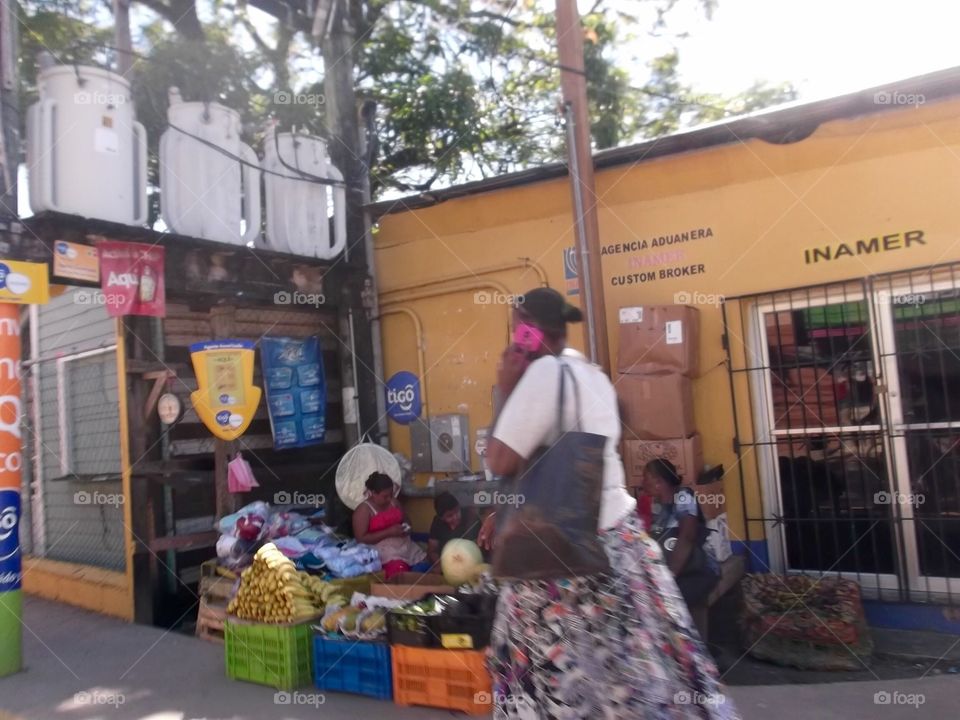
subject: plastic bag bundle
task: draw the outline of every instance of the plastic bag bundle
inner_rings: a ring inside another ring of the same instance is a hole
[[[268,503],[261,501],[257,501],[249,504],[237,512],[222,518],[217,525],[218,531],[223,535],[230,535],[247,540],[260,540],[263,527],[270,515],[270,507]]]
[[[273,540],[274,545],[287,557],[292,558],[297,558],[305,555],[308,551],[307,547],[296,538],[292,537],[281,537]]]
[[[343,578],[355,577],[361,575],[377,572],[381,570],[381,564],[379,558],[365,562],[361,562],[353,558],[337,555],[325,560],[325,564],[329,572],[336,577]]]
[[[309,521],[298,513],[285,511],[278,511],[274,510],[270,516],[266,524],[263,537],[267,539],[275,539],[294,535],[308,528],[309,528]]]

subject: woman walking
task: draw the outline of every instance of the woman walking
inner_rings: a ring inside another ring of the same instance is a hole
[[[490,665],[494,680],[496,719],[550,720],[669,718],[737,719],[733,703],[724,696],[715,667],[697,633],[658,545],[643,532],[635,512],[635,501],[626,490],[618,449],[620,426],[615,389],[604,373],[566,345],[566,323],[582,321],[581,312],[552,289],[538,288],[521,297],[514,311],[514,344],[503,353],[497,386],[504,400],[488,449],[488,466],[497,476],[525,476],[546,457],[542,452],[575,430],[602,439],[595,455],[602,466],[598,517],[594,518],[605,569],[587,574],[581,572],[542,574],[522,571],[523,563],[556,556],[562,530],[528,534],[521,558],[510,552],[513,538],[491,517],[484,523],[479,543],[495,548],[494,569],[511,566],[510,576],[503,578],[490,650]],[[558,524],[583,522],[577,513],[589,512],[576,483],[563,485],[562,470],[555,476],[557,490]],[[531,538],[549,537],[552,546],[544,553],[530,552]],[[589,552],[570,562],[590,568]],[[544,517],[539,508],[525,518]],[[536,482],[552,484],[540,474]]]

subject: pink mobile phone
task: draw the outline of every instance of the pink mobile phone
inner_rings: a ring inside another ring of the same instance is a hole
[[[526,352],[530,353],[537,352],[541,347],[544,337],[543,332],[538,328],[526,323],[521,323],[516,326],[513,335],[513,342]]]

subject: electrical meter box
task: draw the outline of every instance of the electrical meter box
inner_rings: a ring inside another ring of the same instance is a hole
[[[417,417],[410,425],[411,441],[411,457],[413,472],[418,473],[433,472],[429,419]]]
[[[469,473],[471,469],[470,460],[470,440],[468,416],[459,414],[431,416],[426,422],[414,422],[411,426],[411,440],[414,471],[419,472]]]

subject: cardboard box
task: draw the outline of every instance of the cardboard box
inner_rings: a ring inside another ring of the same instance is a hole
[[[623,434],[628,439],[663,439],[687,437],[695,432],[694,409],[691,379],[677,373],[658,373],[650,375],[620,374],[616,382],[616,388],[621,407],[621,419],[628,431]]]
[[[707,521],[713,520],[726,512],[724,484],[723,480],[719,480],[708,484],[696,485],[693,488],[702,513]]]
[[[429,594],[437,593],[444,594],[455,592],[455,588],[446,584],[442,574],[401,573],[386,582],[372,584],[370,594],[377,597],[383,597],[414,602]]]
[[[706,550],[718,563],[723,563],[732,556],[732,548],[730,540],[726,513],[723,513],[715,518],[711,519],[706,522],[708,533],[704,546]]]
[[[685,485],[694,485],[703,467],[703,455],[700,435],[695,433],[691,437],[665,440],[629,440],[625,442],[626,448],[625,461],[628,487],[639,487],[642,483],[644,466],[653,459],[663,458],[668,460],[676,466],[682,481]]]
[[[632,374],[644,374],[661,371],[673,371],[689,377],[696,377],[699,370],[699,314],[696,308],[682,305],[663,306],[639,306],[620,309],[618,361],[618,372]]]

